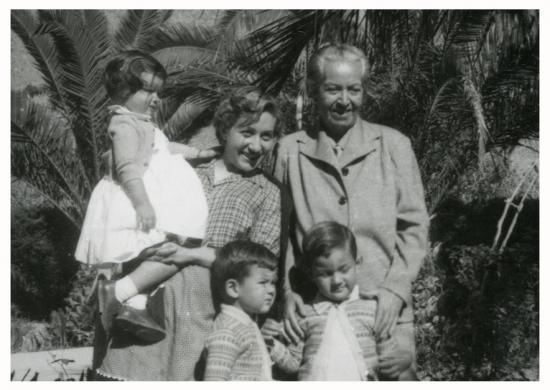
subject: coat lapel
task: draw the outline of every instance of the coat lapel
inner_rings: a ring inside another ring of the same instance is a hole
[[[380,131],[377,127],[371,126],[367,121],[360,121],[350,130],[350,134],[339,162],[337,161],[336,156],[332,148],[332,143],[327,135],[324,131],[319,131],[313,135],[304,133],[302,137],[298,138],[298,142],[302,143],[301,152],[311,158],[322,161],[333,167],[338,171],[342,168],[347,166],[377,149],[378,142],[376,142],[381,135]]]

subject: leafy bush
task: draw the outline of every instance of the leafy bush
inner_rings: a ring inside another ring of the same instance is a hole
[[[525,243],[517,243],[500,253],[493,251],[486,245],[457,245],[443,251],[436,261],[432,258],[426,264],[415,287],[415,295],[419,375],[421,379],[438,380],[538,380],[538,370],[532,371],[530,367],[538,364],[539,333],[538,270],[538,246]]]

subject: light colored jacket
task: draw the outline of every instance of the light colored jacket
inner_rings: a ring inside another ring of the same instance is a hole
[[[295,252],[299,256],[301,252],[301,242],[306,231],[315,223],[332,220],[349,227],[356,236],[359,254],[363,260],[359,267],[359,285],[362,293],[370,293],[381,287],[389,290],[401,297],[407,305],[399,321],[412,321],[411,298],[411,285],[418,273],[427,249],[427,237],[429,221],[425,205],[423,188],[417,163],[409,139],[394,129],[364,121],[358,121],[347,136],[347,144],[338,161],[332,147],[332,142],[324,131],[309,133],[302,131],[286,136],[280,142],[274,175],[289,189],[294,209],[296,224],[290,228],[295,237],[298,248],[294,248],[291,241],[288,247],[286,259],[287,278],[288,270],[296,263]]]

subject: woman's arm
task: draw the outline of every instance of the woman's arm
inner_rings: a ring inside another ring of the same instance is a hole
[[[385,337],[393,331],[400,313],[411,295],[412,283],[416,277],[427,251],[427,239],[429,220],[424,199],[424,193],[419,168],[409,139],[405,137],[400,137],[392,140],[392,145],[390,152],[396,176],[395,181],[397,188],[396,221],[396,245],[389,270],[378,294],[378,305],[375,328],[379,336]]]
[[[182,268],[189,265],[198,265],[206,268],[210,268],[216,257],[216,251],[213,247],[203,246],[196,248],[187,248],[172,242],[168,242],[157,248],[150,248],[145,250],[142,255],[144,260],[149,261],[156,261],[168,264],[172,264]]]
[[[198,159],[203,160],[207,160],[211,159],[215,157],[219,154],[216,150],[212,149],[200,149],[180,143],[176,142],[169,142],[169,151],[173,154],[182,154],[185,159],[188,160]]]

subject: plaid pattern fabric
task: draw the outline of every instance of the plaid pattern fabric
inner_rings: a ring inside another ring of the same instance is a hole
[[[280,190],[259,171],[248,176],[233,175],[214,185],[214,161],[196,168],[206,194],[209,207],[209,214],[206,235],[210,245],[216,248],[221,247],[225,244],[236,239],[247,239],[265,246],[278,256],[280,251],[281,207]]]
[[[111,341],[101,365],[97,372],[108,378],[127,380],[189,380],[200,379],[202,375],[197,365],[204,347],[205,339],[212,330],[215,313],[210,288],[210,269],[198,266],[188,266],[165,282],[164,305],[166,338],[158,343],[148,345],[138,344],[135,339],[130,339],[124,334],[116,335]],[[279,189],[261,174],[244,177],[235,175],[213,186],[213,163],[197,167],[197,172],[203,184],[209,207],[209,217],[207,231],[207,238],[212,246],[218,248],[238,238],[245,238],[264,245],[278,255],[280,246],[280,233],[281,217]]]

